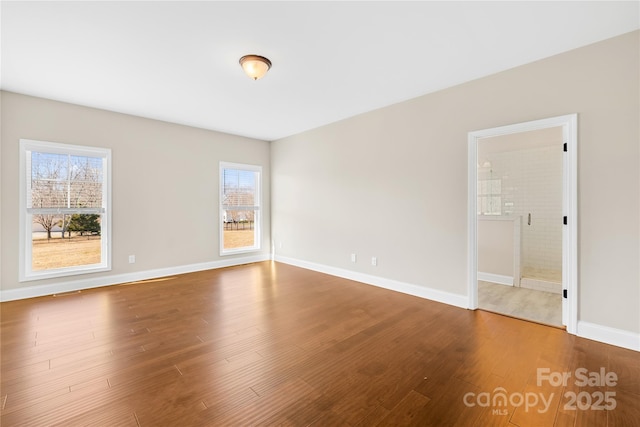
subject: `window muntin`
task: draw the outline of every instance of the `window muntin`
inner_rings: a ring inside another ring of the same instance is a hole
[[[101,271],[110,269],[110,156],[110,150],[105,149],[39,141],[20,140],[21,164],[20,195],[21,215],[21,247],[20,280],[24,281]]]
[[[225,255],[242,252],[255,251],[260,249],[261,211],[261,166],[221,162],[220,167],[220,251],[221,255]]]

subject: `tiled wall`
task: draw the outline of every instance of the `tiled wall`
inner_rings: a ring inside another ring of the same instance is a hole
[[[479,159],[479,180],[494,179],[501,179],[501,215],[522,215],[522,268],[524,278],[535,272],[535,276],[547,278],[550,276],[560,278],[562,266],[562,145],[513,151],[490,153]],[[531,213],[531,225],[528,224],[528,213]]]

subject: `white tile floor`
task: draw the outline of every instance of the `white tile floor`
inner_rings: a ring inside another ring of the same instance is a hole
[[[562,298],[560,294],[503,285],[480,281],[478,283],[478,298],[479,308],[520,318],[555,326],[562,326]]]

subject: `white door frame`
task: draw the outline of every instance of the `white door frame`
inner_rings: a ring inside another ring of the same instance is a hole
[[[477,170],[478,160],[477,156],[479,139],[484,138],[562,126],[563,142],[568,146],[563,158],[563,214],[567,219],[567,225],[563,225],[562,240],[562,254],[563,260],[562,285],[563,293],[567,292],[567,298],[562,298],[562,322],[568,332],[575,335],[577,331],[577,304],[578,298],[577,271],[577,144],[577,113],[561,116],[493,128],[469,132],[468,137],[468,309],[478,309],[477,258]]]

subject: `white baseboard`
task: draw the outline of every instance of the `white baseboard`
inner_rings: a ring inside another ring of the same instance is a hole
[[[578,321],[577,328],[577,335],[581,337],[632,350],[640,351],[640,333],[636,333],[582,321]]]
[[[448,292],[375,276],[343,269],[291,258],[275,255],[274,260],[279,262],[347,279],[419,297],[451,305],[462,308],[468,308],[468,298],[464,295],[453,294]]]
[[[477,280],[483,281],[510,286],[514,286],[514,279],[512,276],[500,275],[491,273],[479,272],[478,271],[477,276]]]
[[[303,268],[419,297],[443,303],[462,308],[468,308],[468,297],[443,291],[366,274],[296,259],[268,254],[257,255],[202,263],[179,266],[85,279],[78,279],[37,286],[30,286],[17,289],[0,290],[0,301],[9,301],[88,289],[186,273],[233,266],[264,261],[273,260]],[[577,336],[640,352],[640,334],[578,320],[577,329]],[[478,279],[482,280],[479,272]]]
[[[151,279],[168,276],[193,272],[239,265],[270,260],[272,256],[269,254],[258,255],[232,258],[216,261],[150,270],[106,276],[78,279],[37,286],[31,286],[0,291],[0,301],[9,301],[63,293],[131,282]]]

